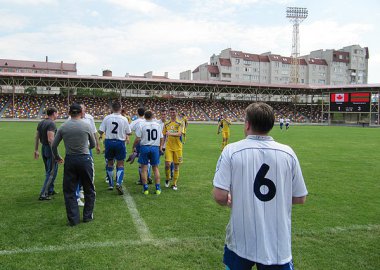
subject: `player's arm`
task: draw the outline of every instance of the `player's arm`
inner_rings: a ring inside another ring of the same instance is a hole
[[[306,200],[306,196],[302,196],[304,197],[292,197],[292,204],[304,204]]]
[[[39,133],[40,132],[36,131],[35,140],[34,158],[37,159],[39,158],[39,150],[38,152],[39,146],[39,140],[40,138]]]
[[[53,131],[47,131],[47,136],[49,145],[51,146],[54,140],[55,132]]]
[[[133,148],[135,151],[136,147],[141,140],[141,138],[136,136],[133,144]]]
[[[229,191],[223,189],[217,188],[219,187],[214,187],[213,190],[214,199],[219,205],[224,206],[230,206],[232,201],[231,200],[231,196],[229,192]]]
[[[56,136],[55,136],[51,146],[52,148],[52,152],[55,159],[58,163],[63,163],[63,160],[61,156],[59,155],[58,150],[58,146],[61,140],[62,140],[61,129],[58,129]]]

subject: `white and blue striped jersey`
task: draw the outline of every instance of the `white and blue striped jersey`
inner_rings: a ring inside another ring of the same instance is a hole
[[[131,133],[130,125],[129,124],[128,119],[120,114],[114,113],[111,114],[106,116],[103,120],[99,128],[99,130],[105,133],[105,139],[114,139],[124,141],[126,140],[126,136]]]
[[[140,123],[139,128],[137,128],[135,132],[136,136],[140,138],[141,139],[140,144],[143,145],[156,146],[160,146],[160,139],[163,138],[161,127],[157,122],[152,120],[153,121],[145,121]]]
[[[266,265],[277,264],[284,264],[290,262],[292,258],[291,249],[291,221],[292,197],[301,197],[306,196],[307,192],[299,162],[293,150],[288,146],[275,142],[270,136],[259,136],[249,135],[246,139],[227,145],[224,149],[218,161],[213,182],[213,186],[230,192],[232,200],[232,208],[230,220],[226,230],[226,243],[227,247],[241,257]]]
[[[136,120],[132,121],[130,127],[131,127],[131,131],[133,132],[137,132],[136,131],[140,126],[141,122],[145,122],[145,119],[143,118],[137,118]]]

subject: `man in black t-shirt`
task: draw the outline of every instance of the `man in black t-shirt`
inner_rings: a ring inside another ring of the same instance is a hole
[[[48,118],[44,119],[38,124],[35,138],[35,145],[34,158],[37,159],[39,158],[39,152],[38,150],[40,142],[42,144],[41,153],[44,162],[45,168],[45,178],[43,186],[40,193],[39,200],[49,200],[52,198],[50,196],[58,193],[54,190],[54,184],[58,169],[58,165],[53,156],[51,146],[53,142],[56,131],[56,126],[54,122],[58,116],[57,108],[51,107],[46,110]]]

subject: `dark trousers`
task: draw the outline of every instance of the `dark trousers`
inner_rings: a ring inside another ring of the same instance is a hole
[[[49,193],[53,193],[54,191],[54,184],[57,174],[58,168],[58,164],[56,163],[52,153],[51,147],[48,145],[42,145],[42,149],[41,151],[42,157],[45,167],[45,178],[43,186],[39,195],[43,197],[48,196]]]
[[[64,165],[63,188],[67,217],[70,225],[77,225],[80,221],[80,217],[79,208],[75,192],[80,180],[83,186],[85,201],[83,212],[83,221],[86,222],[92,220],[96,193],[95,194],[94,176],[93,158],[89,155],[66,155]]]

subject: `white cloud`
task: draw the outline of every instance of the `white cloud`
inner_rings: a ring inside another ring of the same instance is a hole
[[[8,4],[25,5],[32,5],[51,4],[58,4],[58,0],[10,0],[12,1],[6,0],[0,0],[0,4]]]
[[[111,3],[119,6],[125,9],[138,12],[149,15],[158,15],[162,13],[167,11],[167,10],[151,1],[147,0],[137,0],[139,1],[133,0],[106,0]]]
[[[13,14],[7,10],[0,10],[0,22],[1,28],[0,32],[4,32],[13,31],[21,29],[25,26],[26,26],[28,22],[28,18],[25,17],[20,15],[14,14]]]

